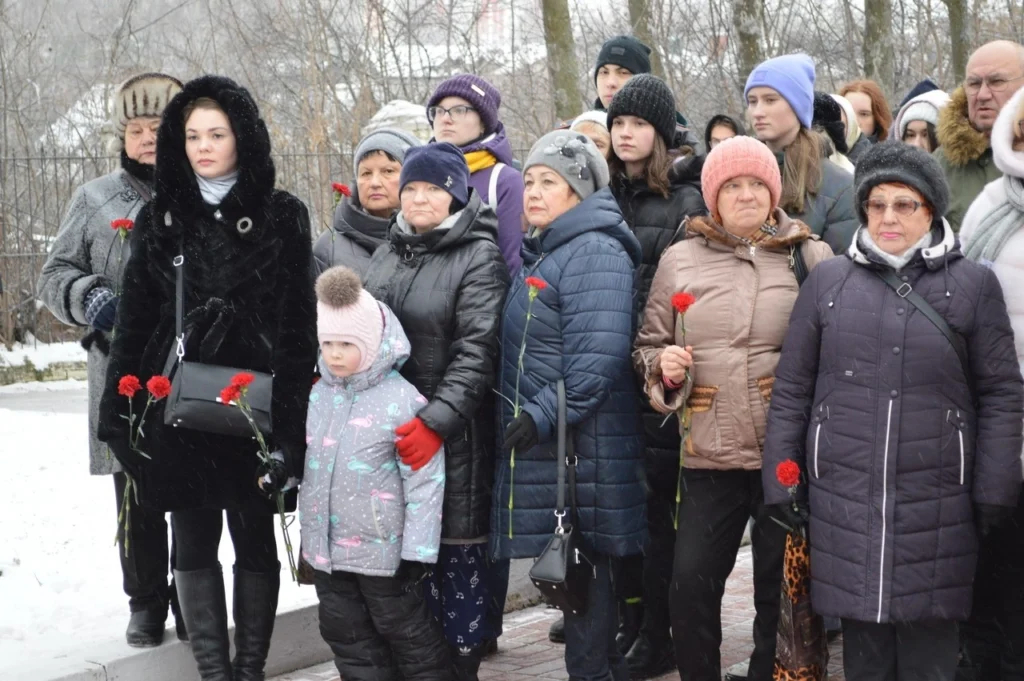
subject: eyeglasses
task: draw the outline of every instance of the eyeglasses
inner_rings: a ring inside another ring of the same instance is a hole
[[[914,214],[924,203],[907,198],[898,198],[891,204],[879,199],[871,199],[864,202],[863,207],[865,211],[870,217],[879,218],[883,217],[889,207],[892,207],[893,211],[897,216],[904,217],[908,217]]]
[[[432,106],[427,109],[427,113],[429,122],[433,123],[435,119],[446,114],[454,121],[460,121],[471,111],[477,111],[474,107],[463,105],[458,105],[448,109],[438,106]]]
[[[1005,91],[1010,83],[1019,80],[1024,79],[1024,75],[1009,78],[999,75],[982,78],[969,78],[964,81],[963,85],[967,93],[971,95],[975,95],[979,93],[983,84],[987,86],[991,92],[1001,92]]]

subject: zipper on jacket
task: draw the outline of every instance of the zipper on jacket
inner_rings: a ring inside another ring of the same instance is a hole
[[[815,432],[814,451],[814,469],[815,479],[820,478],[818,465],[819,455],[819,439],[822,426],[825,420],[828,420],[829,416],[829,411],[828,407],[824,405],[819,405],[819,416],[816,418],[817,424]],[[821,416],[823,412],[825,416]]]
[[[888,454],[891,430],[891,418],[892,414],[893,400],[889,400],[885,443],[883,461],[883,492],[881,546],[880,557],[879,592],[877,622],[881,623],[883,603],[884,585],[884,568],[885,554],[886,532],[887,524],[886,517],[887,495],[887,476]]]
[[[959,409],[955,413],[955,421],[953,418],[953,410],[947,410],[947,422],[950,422],[957,431],[959,442],[960,461],[959,482],[961,486],[964,484],[965,460],[964,439],[961,419]]]

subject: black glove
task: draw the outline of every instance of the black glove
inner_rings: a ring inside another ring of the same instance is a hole
[[[504,452],[510,452],[514,449],[519,452],[528,451],[538,444],[539,438],[537,427],[532,417],[527,412],[522,411],[519,416],[510,423],[504,434]]]
[[[420,562],[402,559],[398,569],[395,574],[395,579],[405,585],[405,590],[408,591],[417,586],[430,575],[430,567],[425,564]]]
[[[1014,511],[1014,507],[992,505],[990,504],[976,503],[974,506],[974,520],[978,534],[982,537],[986,537],[994,531],[1005,524],[1011,517]]]
[[[766,510],[771,520],[780,524],[792,531],[798,532],[804,528],[808,523],[810,514],[808,505],[805,501],[791,500],[784,503],[767,506]]]
[[[257,485],[268,497],[282,491],[288,481],[288,472],[283,453],[279,451],[274,451],[268,460],[260,463],[257,469]]]
[[[85,318],[88,324],[94,328],[107,333],[111,332],[116,322],[116,312],[119,299],[108,287],[94,287],[85,297]]]

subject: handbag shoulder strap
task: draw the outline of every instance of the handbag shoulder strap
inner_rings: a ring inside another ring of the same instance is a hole
[[[184,360],[185,348],[183,328],[184,306],[184,244],[183,239],[179,241],[179,254],[172,259],[172,265],[175,270],[175,342],[176,346],[168,355],[163,374],[169,377],[175,364]],[[171,216],[169,210],[165,214],[165,225],[170,226]]]
[[[571,433],[568,432],[566,399],[564,379],[559,379],[557,383],[557,456],[558,460],[556,516],[558,517],[560,528],[566,513],[566,491],[568,491],[569,503],[569,524],[575,524],[577,511],[576,488],[576,477],[577,461],[575,453],[575,447]],[[568,474],[568,485],[566,485],[566,470]]]
[[[798,284],[798,287],[802,285],[808,276],[809,272],[803,252],[802,244],[797,244],[791,247],[791,266]]]
[[[493,167],[489,182],[488,191],[488,203],[493,211],[497,212],[498,205],[497,190],[498,177],[505,166],[504,163],[499,162]]]
[[[963,338],[954,332],[942,317],[921,295],[917,293],[909,283],[901,281],[890,269],[883,270],[873,269],[872,271],[902,298],[906,300],[925,316],[946,338],[955,350],[969,384],[970,382],[970,367],[967,349]]]

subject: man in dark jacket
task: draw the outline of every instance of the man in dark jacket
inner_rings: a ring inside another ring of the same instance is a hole
[[[904,678],[953,679],[957,655],[957,622],[970,613],[979,539],[1012,513],[1020,487],[1024,389],[1005,303],[995,273],[963,258],[951,227],[942,217],[950,200],[938,163],[921,149],[890,140],[873,146],[857,165],[857,206],[863,224],[845,257],[822,263],[806,280],[793,311],[773,389],[763,468],[764,499],[797,522],[810,509],[811,597],[815,613],[843,619],[844,665],[848,679]],[[809,484],[795,496],[775,478],[778,464],[794,458]]]

